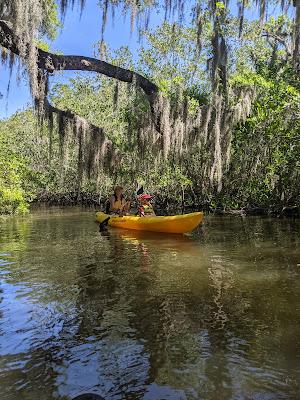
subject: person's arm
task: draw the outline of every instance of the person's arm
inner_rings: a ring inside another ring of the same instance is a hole
[[[142,217],[143,216],[144,218],[145,215],[143,206],[139,206],[138,211],[139,216]]]
[[[126,199],[126,201],[124,198],[124,203],[122,205],[122,211],[127,212],[130,210],[131,204],[130,200]]]

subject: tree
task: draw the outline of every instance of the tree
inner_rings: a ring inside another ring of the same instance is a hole
[[[130,69],[122,68],[122,62],[116,61],[99,59],[76,56],[58,55],[37,47],[38,38],[51,33],[51,27],[58,25],[53,2],[28,0],[16,7],[16,2],[2,1],[0,11],[0,43],[13,54],[19,56],[27,67],[33,96],[39,109],[41,121],[46,114],[49,121],[50,136],[53,124],[53,114],[57,115],[57,126],[60,133],[61,155],[65,153],[69,132],[73,130],[78,146],[78,163],[79,191],[85,167],[87,174],[92,166],[97,175],[106,163],[100,160],[110,159],[110,166],[119,161],[120,151],[112,151],[113,145],[102,129],[81,114],[77,115],[71,108],[61,110],[58,104],[50,105],[48,96],[48,75],[60,70],[93,71],[121,82],[129,82],[135,95],[134,110],[127,110],[129,144],[134,130],[140,154],[145,154],[145,147],[159,158],[171,159],[178,164],[194,145],[200,155],[206,154],[204,170],[209,182],[208,189],[221,193],[223,186],[223,178],[230,165],[233,131],[236,124],[241,123],[248,117],[257,95],[256,84],[235,86],[230,79],[236,68],[243,64],[245,70],[263,68],[264,64],[263,57],[257,55],[256,49],[252,46],[251,63],[239,55],[237,63],[235,55],[247,49],[246,37],[249,23],[244,20],[244,2],[240,8],[239,18],[232,16],[229,6],[222,2],[210,1],[193,1],[189,3],[193,16],[192,20],[184,19],[187,10],[183,1],[166,1],[163,6],[167,19],[176,12],[178,23],[164,25],[154,34],[148,31],[148,14],[156,8],[160,8],[162,4],[150,0],[110,1],[101,2],[103,12],[101,49],[103,47],[104,31],[109,8],[123,6],[125,12],[132,11],[132,23],[136,20],[141,29],[142,25],[154,51],[144,50],[139,67]],[[297,23],[299,19],[299,0],[292,5],[288,2],[281,2],[288,12],[296,11],[293,21],[265,22],[265,10],[268,2],[260,0],[260,22],[255,21],[256,45],[261,39],[262,47],[268,47],[265,56],[271,61],[267,67],[270,72],[280,59],[283,69],[288,65],[293,76],[298,69],[299,30]],[[75,2],[63,0],[60,5],[62,13]],[[188,61],[182,57],[188,45],[189,51]],[[115,87],[116,98],[119,92],[119,82]],[[175,55],[179,61],[174,58],[170,64],[170,57]],[[166,75],[162,80],[159,74]],[[237,19],[240,23],[237,28]]]

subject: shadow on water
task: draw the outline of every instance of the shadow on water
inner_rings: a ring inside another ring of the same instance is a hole
[[[37,213],[28,219],[11,221],[0,225],[0,272],[1,276],[0,311],[0,386],[3,399],[69,399],[83,393],[97,393],[107,399],[142,399],[146,400],[181,399],[297,399],[300,393],[300,330],[299,326],[300,272],[296,265],[299,260],[299,221],[285,221],[256,218],[227,218],[208,217],[198,231],[188,236],[166,235],[113,229],[100,233],[89,212],[78,211],[71,213]]]

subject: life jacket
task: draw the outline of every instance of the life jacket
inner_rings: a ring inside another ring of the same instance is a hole
[[[122,193],[121,198],[122,199],[118,200],[116,194],[113,194],[112,198],[113,196],[114,198],[114,202],[115,202],[119,201],[120,203],[120,207],[121,207],[123,200],[125,197]],[[108,199],[106,203],[105,213],[108,214],[110,213],[110,200]]]
[[[153,213],[153,209],[152,205],[144,205],[142,206],[144,210],[145,215],[146,214],[150,214]]]
[[[154,211],[152,205],[143,205],[139,207],[139,214],[145,214],[143,215],[152,214]]]

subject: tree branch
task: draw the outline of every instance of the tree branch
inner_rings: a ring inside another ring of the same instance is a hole
[[[99,73],[124,82],[135,82],[147,95],[151,104],[153,103],[154,98],[158,91],[158,87],[151,81],[139,74],[130,70],[120,67],[111,64],[94,58],[75,55],[57,55],[37,48],[38,58],[37,62],[39,68],[52,73],[56,71],[69,70],[90,71]],[[0,44],[7,49],[19,56],[20,52],[18,45],[18,39],[6,22],[0,19]]]
[[[295,13],[295,18],[294,25],[295,23],[294,30],[294,40],[293,59],[294,63],[296,70],[296,71],[300,72],[300,0],[294,0],[293,3],[294,7],[296,8]]]
[[[290,57],[292,54],[292,50],[289,45],[284,38],[274,33],[266,31],[265,30],[262,36],[267,38],[268,41],[271,47],[273,47],[273,44],[268,40],[270,37],[274,39],[275,43],[276,41],[278,42],[284,46],[286,51],[287,56]]]

